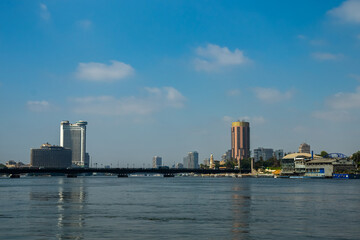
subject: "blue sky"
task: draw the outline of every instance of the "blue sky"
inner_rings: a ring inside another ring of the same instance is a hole
[[[88,120],[88,150],[94,162],[124,166],[128,163],[141,166],[150,164],[152,156],[159,155],[168,166],[181,161],[187,152],[197,150],[202,161],[213,153],[217,160],[230,146],[230,123],[238,119],[251,121],[251,148],[266,147],[295,152],[302,141],[309,143],[314,151],[342,152],[348,155],[359,150],[360,120],[360,0],[304,1],[90,1],[0,1],[0,162],[11,160],[29,162],[30,148],[38,147],[43,143],[59,144],[59,125],[61,120]]]

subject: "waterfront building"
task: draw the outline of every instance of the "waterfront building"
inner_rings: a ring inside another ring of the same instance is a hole
[[[235,160],[237,161],[239,168],[240,166],[240,162],[242,159],[249,158],[250,156],[250,126],[249,122],[242,121],[232,122],[231,133],[231,157]]]
[[[277,160],[281,160],[284,156],[284,151],[281,149],[277,150],[274,151],[274,156]]]
[[[34,149],[33,147],[30,151],[30,164],[32,167],[55,168],[66,168],[71,167],[72,163],[72,151],[69,149],[58,146],[51,145],[47,143],[42,145],[39,149]]]
[[[301,145],[300,143],[299,149],[299,153],[310,153],[310,145],[309,145],[306,143],[302,143]]]
[[[152,167],[154,168],[158,168],[162,166],[162,158],[158,156],[154,156],[153,158]]]
[[[60,146],[66,148],[72,149],[72,164],[83,167],[89,167],[89,158],[86,152],[86,129],[87,121],[79,121],[74,124],[69,123],[69,121],[62,121],[60,127]]]
[[[184,166],[184,168],[196,169],[199,168],[198,160],[199,154],[198,156],[198,152],[194,151],[195,152],[189,152],[187,156],[183,158]]]
[[[254,161],[257,162],[261,160],[265,161],[273,157],[274,152],[273,149],[269,148],[264,148],[260,147],[256,149],[254,149]]]
[[[318,159],[322,157],[320,156],[314,155],[307,153],[292,153],[285,156],[281,159],[281,163],[282,173],[283,175],[304,174],[305,172],[305,166],[306,162],[312,159]]]
[[[321,158],[317,159],[311,160],[305,163],[305,176],[312,177],[332,177],[334,173],[350,173],[356,171],[357,169],[356,163],[354,161],[350,159],[332,158]]]

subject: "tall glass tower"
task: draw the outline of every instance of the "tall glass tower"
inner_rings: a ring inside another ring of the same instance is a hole
[[[69,123],[69,121],[62,121],[60,127],[60,146],[71,149],[72,151],[72,164],[82,167],[89,167],[89,160],[86,153],[86,129],[87,121],[79,121],[74,124]]]

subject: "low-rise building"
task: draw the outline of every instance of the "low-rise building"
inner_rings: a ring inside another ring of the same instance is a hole
[[[30,164],[32,167],[55,168],[66,168],[71,167],[72,163],[72,153],[71,149],[63,148],[65,147],[55,146],[51,145],[47,143],[48,144],[44,144],[38,149],[31,149],[31,155]]]
[[[281,159],[281,163],[282,173],[284,175],[305,174],[305,163],[310,160],[312,159],[310,158],[318,159],[322,157],[316,155],[312,156],[312,154],[306,153],[292,153],[285,156]]]
[[[335,173],[350,173],[356,170],[357,168],[356,164],[353,160],[349,159],[327,158],[319,158],[321,159],[317,159],[311,160],[305,163],[306,173],[305,171],[305,176],[312,177],[331,177]]]

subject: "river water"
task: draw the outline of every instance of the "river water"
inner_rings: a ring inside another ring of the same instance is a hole
[[[24,177],[19,179],[0,178],[0,239],[292,239],[360,239],[360,180],[320,179],[216,178],[177,177],[173,178],[147,177],[131,177],[127,178],[107,177],[81,177],[75,178],[53,177]]]

